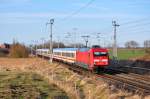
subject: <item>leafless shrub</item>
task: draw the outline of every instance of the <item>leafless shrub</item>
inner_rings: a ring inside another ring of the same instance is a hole
[[[15,58],[27,58],[29,55],[28,49],[25,47],[25,45],[18,43],[13,43],[13,45],[11,47],[9,56]]]

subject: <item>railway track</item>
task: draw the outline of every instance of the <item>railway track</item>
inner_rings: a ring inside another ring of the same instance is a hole
[[[146,68],[138,67],[133,66],[135,67],[131,66],[113,66],[113,68],[118,68],[118,69],[127,71],[133,73],[141,74],[145,74],[150,75],[150,69]]]
[[[139,79],[141,83],[144,82],[142,83],[146,83],[150,85],[150,78],[146,76],[136,74],[130,73],[128,74],[118,74],[118,76],[125,77],[129,78],[129,79],[137,81],[138,80],[139,82]]]
[[[115,74],[109,74],[106,72],[104,72],[100,74],[93,73],[82,68],[74,65],[75,66],[69,66],[72,64],[66,64],[64,65],[63,63],[63,67],[64,66],[75,72],[76,72],[84,76],[96,78],[97,82],[100,79],[102,79],[108,83],[108,84],[113,85],[117,88],[129,91],[129,92],[138,93],[141,95],[150,95],[150,81],[147,77],[143,77],[142,75],[131,73],[127,74],[126,72],[120,71],[115,70],[113,71],[113,69],[110,69],[114,72],[115,71],[117,73]],[[50,57],[48,57],[43,56],[47,59]]]
[[[140,80],[133,79],[132,77],[125,76],[120,74],[119,76],[117,75],[109,75],[105,74],[105,78],[108,78],[112,80],[115,80],[116,83],[121,84],[122,84],[121,87],[121,88],[125,87],[123,88],[126,89],[136,92],[134,91],[139,92],[145,94],[150,94],[150,84],[147,83],[149,82],[144,82]]]

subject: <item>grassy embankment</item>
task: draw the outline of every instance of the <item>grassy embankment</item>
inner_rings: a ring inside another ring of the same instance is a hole
[[[1,71],[0,74],[0,99],[50,99],[59,98],[68,99],[68,97],[66,93],[62,90],[57,87],[57,86],[53,84],[49,84],[48,81],[43,79],[43,77],[37,74],[33,73],[28,73],[22,72],[24,73],[5,71]]]
[[[58,86],[58,87],[66,92],[69,98],[70,99],[110,99],[106,97],[108,97],[109,91],[107,84],[102,81],[98,82],[100,83],[95,82],[95,80],[91,78],[85,78],[77,74],[62,66],[63,64],[56,63],[50,64],[48,62],[38,58],[20,58],[22,59],[16,58],[0,58],[0,63],[1,65],[0,70],[15,71],[13,72],[20,71],[31,72],[36,73],[43,76],[46,79],[48,79],[49,84],[54,84]],[[33,99],[35,98],[30,98]]]
[[[140,96],[130,93],[116,89],[112,89],[102,80],[96,80],[96,78],[90,77],[88,78],[81,75],[79,75],[73,72],[66,68],[64,68],[63,64],[57,63],[49,64],[48,62],[38,58],[0,58],[0,71],[8,71],[10,72],[10,76],[4,76],[6,77],[2,76],[5,75],[4,73],[0,75],[4,79],[1,78],[0,81],[7,84],[12,84],[12,82],[17,82],[17,86],[20,85],[30,85],[33,87],[31,88],[26,86],[26,87],[21,87],[21,90],[25,90],[27,87],[29,92],[29,95],[26,95],[26,91],[24,91],[23,95],[29,96],[31,94],[33,89],[33,96],[37,95],[37,96],[41,97],[40,96],[39,94],[44,93],[49,94],[47,93],[59,92],[55,94],[59,96],[61,96],[60,91],[63,95],[65,94],[62,90],[61,92],[60,89],[64,90],[67,94],[69,98],[70,99],[121,99],[122,96],[125,99],[141,99]],[[48,83],[50,87],[48,88],[47,82],[41,82],[41,76],[39,77],[38,77],[34,75],[35,73],[41,75],[45,79],[48,79]],[[30,73],[29,75],[31,76],[24,76],[23,72],[33,73],[33,77]],[[54,85],[58,85],[55,87],[58,88],[58,91],[53,90],[49,90],[52,89]],[[35,99],[34,97],[32,98],[20,97],[23,99]],[[28,81],[29,78],[29,80],[31,79],[37,83],[31,84],[32,81]],[[18,71],[23,73],[19,73],[19,75],[13,74],[15,72],[17,73]],[[2,88],[9,88],[8,93],[11,88],[6,86]],[[9,99],[21,99],[19,98],[8,98]],[[4,90],[0,90],[0,92],[4,91],[4,92],[8,92]],[[56,98],[59,99],[65,99],[63,98]],[[15,78],[19,79],[17,80],[13,79]],[[148,98],[150,97],[146,98],[144,99],[150,99]],[[15,95],[19,95],[17,94],[12,94]],[[6,82],[4,82],[5,80],[6,78]],[[6,99],[6,98],[2,98],[2,99]],[[18,87],[15,88],[18,89]],[[4,95],[3,93],[1,94]],[[50,99],[52,98],[47,98]]]

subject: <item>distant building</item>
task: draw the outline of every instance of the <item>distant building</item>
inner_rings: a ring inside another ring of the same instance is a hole
[[[0,48],[5,48],[9,49],[10,48],[10,44],[4,43],[5,44],[0,44]]]
[[[146,48],[150,48],[150,40],[146,40],[145,42],[144,40],[144,47]]]
[[[0,44],[0,48],[5,48],[5,45],[4,44]]]

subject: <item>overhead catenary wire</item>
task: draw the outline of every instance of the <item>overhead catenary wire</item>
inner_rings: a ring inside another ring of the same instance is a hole
[[[132,34],[131,35],[132,32],[134,36],[136,32],[136,36],[138,34],[143,35],[143,33],[150,33],[150,30],[144,30],[142,31],[132,31],[128,32],[128,34],[129,32],[131,36]],[[123,34],[127,33],[127,32],[121,32],[119,33]]]
[[[90,0],[89,2],[80,8],[69,15],[68,15],[62,19],[63,21],[68,19],[74,16],[80,12],[84,9],[91,5],[95,0]]]
[[[144,21],[148,21],[146,20],[150,19],[150,16],[146,17],[141,19],[129,21],[119,24],[123,26],[124,25],[129,25],[142,22]]]
[[[141,25],[141,22],[145,22],[146,21],[147,22],[147,19],[149,19],[149,17],[147,17],[142,19],[129,21],[119,24],[122,26],[123,26],[122,28],[123,29],[124,26],[125,27],[130,27],[124,30],[129,32],[128,29],[132,28],[130,29],[135,28],[137,28],[137,26],[140,27],[144,25]],[[71,18],[76,15],[89,6],[94,2],[92,1],[96,1],[94,0],[90,0],[88,3],[83,6],[72,13],[68,15],[67,15],[60,21],[65,21]],[[109,32],[102,32],[105,34],[111,34],[112,33],[111,29]],[[148,23],[146,23],[146,24],[150,24]],[[134,25],[137,24],[139,25]],[[106,30],[108,31],[107,28]],[[109,28],[111,28],[110,26]],[[132,26],[131,27],[131,25],[132,25]],[[121,31],[122,31],[122,30],[121,30]]]
[[[149,25],[150,23],[150,21],[147,20],[147,21],[144,22],[144,21],[140,23],[137,23],[126,25],[121,26],[124,28],[133,28],[143,26]]]
[[[133,26],[128,27],[130,26],[125,27],[121,27],[120,30],[121,31],[138,31],[142,29],[149,29],[148,26],[150,25],[150,21],[149,23],[142,24],[138,24]]]
[[[145,32],[149,31],[149,27],[148,26],[150,25],[150,21],[149,20],[148,21],[149,17],[147,17],[142,19],[130,21],[123,23],[122,22],[122,26],[119,31],[121,33],[129,32],[132,33],[130,32],[135,33],[136,32],[137,33],[141,32]]]
[[[137,20],[128,21],[120,24],[121,26],[119,30],[119,32],[120,32],[124,31],[122,32],[126,31],[128,32],[131,31],[135,31],[140,30],[143,28],[141,27],[148,26],[150,23],[148,19],[150,19],[150,17],[147,17]],[[108,28],[105,28],[106,31],[107,29],[107,32],[103,32],[103,33],[108,34],[112,33],[112,30],[110,30],[110,27],[106,27]],[[109,30],[110,31],[108,31],[108,30]],[[104,29],[103,29],[103,30],[104,30]]]
[[[59,23],[64,22],[69,19],[76,15],[83,10],[92,4],[95,0],[90,0],[90,1],[86,3],[86,4],[75,11],[70,14],[66,15],[65,17],[61,19],[57,19],[58,22],[56,23],[58,23],[61,22]],[[57,25],[58,25],[59,24],[57,24]],[[60,28],[60,27],[59,26],[59,28]]]

